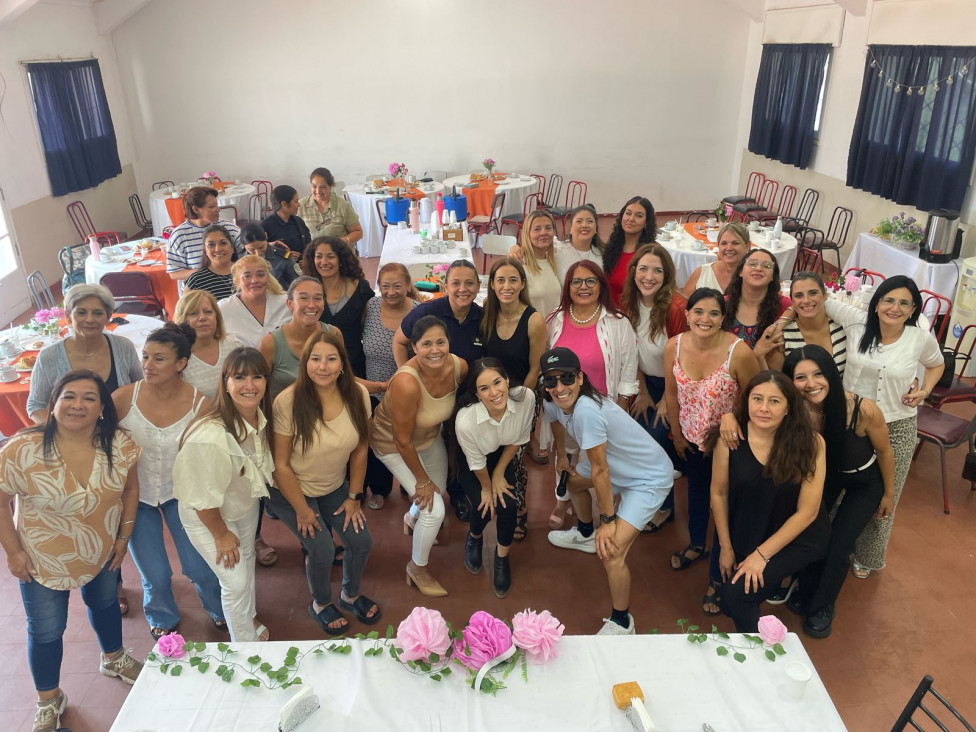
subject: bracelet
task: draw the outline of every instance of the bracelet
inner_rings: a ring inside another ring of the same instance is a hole
[[[432,485],[433,481],[429,478],[424,484],[416,486],[415,490],[423,489],[431,485]]]
[[[118,541],[123,541],[127,544],[130,540],[132,536],[127,536],[117,535],[115,540]]]
[[[135,523],[135,520],[129,520],[128,521],[124,521],[120,524],[122,525],[133,524]]]
[[[763,555],[761,551],[757,547],[756,551],[763,560],[768,564],[770,560]]]

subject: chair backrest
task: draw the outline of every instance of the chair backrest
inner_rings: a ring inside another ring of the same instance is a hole
[[[688,213],[686,221],[690,223],[695,222],[705,222],[709,218],[714,218],[716,214],[712,211],[693,211]]]
[[[171,187],[175,185],[174,181],[167,180],[160,181],[152,183],[152,190],[154,191],[166,187]]]
[[[492,211],[490,221],[495,223],[497,225],[501,219],[506,196],[505,192],[496,192],[492,199]]]
[[[965,368],[972,359],[973,350],[976,348],[976,324],[971,323],[965,327],[956,342],[952,350],[955,356],[955,376],[961,376]],[[965,344],[968,336],[971,336],[968,349]]]
[[[99,247],[115,246],[121,243],[121,240],[117,232],[96,232],[92,234],[95,237]]]
[[[814,249],[821,250],[825,239],[824,232],[813,227],[804,226],[797,230],[796,235],[798,242],[798,246],[804,246]]]
[[[236,224],[238,219],[238,212],[236,206],[231,205],[219,206],[219,218],[225,220],[229,220]],[[225,216],[224,213],[230,213],[232,216]]]
[[[527,196],[526,197],[523,203],[523,222],[531,212],[543,207],[543,198],[541,193],[534,193]]]
[[[74,201],[66,207],[68,215],[78,234],[80,240],[85,240],[91,235],[97,232],[84,204],[80,201]]]
[[[804,246],[799,246],[792,273],[791,278],[799,272],[805,271],[823,274],[824,270],[824,266],[822,254],[819,250]]]
[[[382,197],[377,197],[374,203],[377,211],[377,213],[385,235],[388,225],[385,214],[385,199]]]
[[[65,276],[69,280],[71,280],[69,285],[84,282],[84,267],[86,258],[91,254],[91,248],[87,241],[82,243],[68,246],[63,248],[59,251],[58,258]]]
[[[868,284],[873,286],[885,281],[886,278],[883,274],[865,269],[859,268],[849,268],[843,272],[845,279],[849,274],[853,274],[861,279],[862,284]]]
[[[752,171],[747,178],[747,183],[744,196],[748,198],[757,199],[761,188],[766,179],[765,175],[758,171]]]
[[[537,180],[537,191],[535,192],[542,194],[544,199],[545,195],[546,181],[545,177],[539,174],[534,174],[534,173],[530,175]]]
[[[923,302],[922,311],[930,322],[930,330],[936,338],[939,343],[943,343],[952,312],[952,301],[947,297],[932,291],[920,289]]]
[[[492,255],[507,256],[510,248],[516,244],[516,237],[509,235],[486,234],[481,237],[481,246],[485,255]]]
[[[138,228],[142,230],[151,228],[151,221],[147,219],[140,198],[137,194],[132,194],[129,198],[130,207],[132,211],[135,222]]]
[[[563,178],[560,174],[552,173],[549,178],[546,191],[544,197],[544,207],[549,208],[555,207],[559,205],[559,198],[562,188],[563,182]]]
[[[270,202],[272,197],[273,185],[270,181],[258,179],[250,182],[256,189],[257,193],[265,196],[266,200]]]
[[[951,721],[945,712],[950,714],[970,732],[974,732],[974,729],[952,705],[951,703],[933,688],[933,679],[932,675],[926,675],[917,686],[910,699],[892,727],[892,732],[900,732],[910,725],[915,729],[920,730],[924,729],[919,724],[913,720],[913,715],[919,709],[942,730],[950,729],[941,722]],[[924,704],[926,695],[932,696],[941,705],[942,709],[937,706],[931,709]],[[937,714],[942,715],[941,719]]]
[[[811,219],[820,196],[819,192],[811,188],[806,188],[796,212],[795,217],[801,224],[808,225]]]
[[[853,217],[853,210],[839,206],[834,210],[826,235],[827,241],[832,243],[838,248],[842,247],[846,244],[846,240]]]
[[[100,283],[109,289],[116,301],[117,306],[124,302],[126,309],[131,309],[131,305],[138,304],[145,306],[143,312],[148,314],[165,317],[166,313],[163,304],[156,293],[151,279],[147,274],[140,272],[116,272],[103,275]]]
[[[773,205],[779,188],[779,182],[772,179],[766,179],[760,189],[760,193],[756,201],[757,204],[768,210],[772,210]]]
[[[788,184],[783,187],[776,213],[781,216],[791,216],[797,193],[797,188],[792,185]]]
[[[40,270],[35,270],[28,275],[26,279],[29,292],[32,300],[38,309],[50,309],[56,306],[53,294],[43,274]]]
[[[272,195],[273,187],[271,181],[261,180],[255,180],[250,183],[256,187],[256,193],[251,196],[252,205],[251,212],[259,214],[251,217],[258,222],[262,220],[272,213],[274,206]],[[253,208],[253,202],[256,198],[259,202],[260,209]]]
[[[568,183],[565,201],[565,205],[568,213],[574,209],[586,203],[588,188],[587,184],[581,181],[576,180],[572,180]]]

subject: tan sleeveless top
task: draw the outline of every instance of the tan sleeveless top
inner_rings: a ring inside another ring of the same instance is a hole
[[[427,391],[419,374],[414,368],[407,366],[400,367],[394,376],[401,373],[409,374],[416,379],[420,387],[421,398],[416,417],[411,442],[418,452],[430,447],[439,436],[441,425],[451,417],[455,404],[456,389],[460,383],[461,364],[458,357],[451,354],[454,365],[454,390],[439,398],[432,397]],[[389,455],[397,452],[393,431],[390,410],[391,399],[384,398],[374,412],[370,433],[370,444],[376,455]]]

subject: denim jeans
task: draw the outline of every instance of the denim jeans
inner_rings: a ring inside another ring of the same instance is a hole
[[[66,627],[70,591],[49,589],[36,581],[19,583],[27,619],[28,635],[28,660],[36,691],[49,691],[58,687],[63,653],[63,634]],[[114,653],[122,647],[122,621],[118,600],[118,570],[110,571],[107,562],[100,572],[88,583],[80,588],[81,597],[88,609],[89,620],[103,653]]]
[[[691,544],[697,546],[705,546],[707,539],[707,529],[709,521],[710,503],[710,488],[712,468],[712,456],[705,454],[691,443],[686,454],[686,471],[688,487],[689,532]]]
[[[204,608],[214,620],[223,620],[218,578],[190,542],[180,520],[177,499],[172,499],[155,507],[139,501],[129,550],[142,578],[144,612],[150,627],[173,629],[179,624],[180,616],[171,588],[172,571],[164,544],[163,525],[165,521],[178,555],[183,573],[193,583]]]
[[[664,450],[672,462],[675,469],[685,473],[687,469],[684,460],[677,455],[673,442],[670,436],[670,427],[660,422],[654,427],[655,414],[653,409],[650,409],[645,420],[643,415],[638,417],[637,421]],[[665,386],[665,377],[650,376],[641,374],[645,380],[645,385],[652,400],[656,403],[664,398]],[[674,504],[673,487],[659,510],[673,510]]]

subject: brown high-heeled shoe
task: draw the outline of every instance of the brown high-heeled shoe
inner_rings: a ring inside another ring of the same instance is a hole
[[[411,560],[406,566],[406,581],[408,586],[415,585],[422,595],[430,597],[442,597],[448,594],[447,590],[435,580],[433,578],[427,579],[422,578],[417,575],[416,570],[420,568]]]

